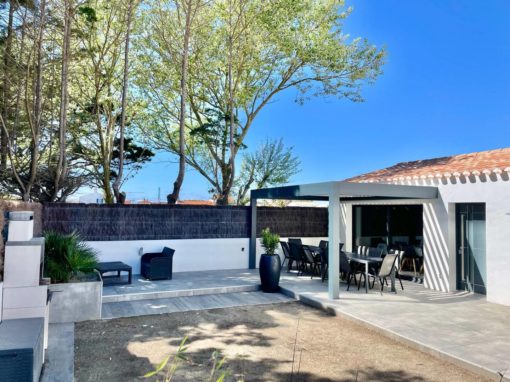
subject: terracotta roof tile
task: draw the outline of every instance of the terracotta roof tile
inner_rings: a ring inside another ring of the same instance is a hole
[[[207,205],[211,206],[215,205],[215,202],[211,200],[180,200],[176,203],[182,205]]]
[[[400,178],[409,179],[417,179],[441,177],[446,176],[455,176],[475,174],[489,174],[493,172],[498,173],[510,170],[510,147],[501,149],[430,159],[399,163],[393,166],[357,176],[345,180],[352,182],[390,182]]]

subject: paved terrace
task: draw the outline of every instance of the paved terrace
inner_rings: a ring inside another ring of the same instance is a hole
[[[498,371],[510,377],[510,307],[487,303],[483,296],[461,292],[448,294],[424,289],[422,285],[404,281],[404,291],[397,285],[397,294],[386,292],[381,295],[376,289],[367,294],[362,290],[357,291],[355,286],[347,293],[345,283],[340,285],[340,300],[328,300],[327,283],[321,283],[320,278],[298,277],[293,273],[283,272],[281,281],[282,293],[301,300],[305,303],[357,320],[390,336],[418,347],[424,351],[432,353],[458,363],[475,371],[490,375],[499,380]],[[177,297],[200,296],[207,302],[207,294],[233,293],[254,291],[258,289],[259,278],[257,270],[225,270],[205,272],[186,272],[174,274],[174,280],[149,282],[135,276],[132,286],[111,286],[103,288],[105,302]]]

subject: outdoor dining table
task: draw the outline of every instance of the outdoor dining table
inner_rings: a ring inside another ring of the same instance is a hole
[[[365,268],[365,285],[366,293],[368,293],[369,285],[369,264],[376,264],[380,265],[384,259],[380,257],[365,256],[350,252],[345,252],[350,262],[354,262],[359,264],[363,264]],[[391,290],[395,292],[395,278],[393,272],[391,279]]]

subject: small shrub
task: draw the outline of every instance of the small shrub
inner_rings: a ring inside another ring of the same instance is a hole
[[[162,382],[171,382],[174,375],[180,366],[182,362],[187,361],[186,352],[188,348],[186,344],[188,337],[185,337],[181,342],[177,351],[174,356],[169,355],[160,363],[154,371],[149,372],[144,375],[144,378],[156,378],[159,382],[159,377],[163,377]],[[228,372],[224,370],[225,362],[225,358],[221,356],[217,351],[214,351],[211,358],[212,364],[207,382],[224,382]],[[243,382],[243,379],[239,379],[238,382]]]
[[[47,232],[45,235],[45,249],[44,272],[45,276],[51,278],[51,283],[66,283],[72,280],[77,280],[82,275],[92,272],[97,264],[97,253],[83,242],[77,233],[64,234],[53,232]]]
[[[262,239],[261,244],[264,249],[266,255],[274,255],[276,254],[276,250],[278,247],[280,239],[279,235],[270,232],[269,228],[262,229],[261,236]]]

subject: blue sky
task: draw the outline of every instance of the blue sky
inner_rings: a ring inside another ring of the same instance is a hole
[[[293,146],[302,163],[302,171],[292,179],[292,184],[342,179],[404,161],[509,147],[510,106],[510,0],[347,0],[346,4],[355,7],[343,30],[354,37],[359,36],[366,37],[374,44],[386,47],[388,55],[383,74],[375,84],[364,89],[365,103],[355,103],[345,100],[319,98],[310,100],[302,106],[295,103],[292,91],[282,94],[259,115],[246,141],[248,147],[255,148],[267,137],[276,138],[283,137],[286,145]],[[163,199],[170,190],[178,169],[171,156],[158,154],[154,160],[125,185],[129,199],[157,199],[159,187]],[[207,199],[209,186],[196,172],[188,169],[181,195],[181,199]]]

